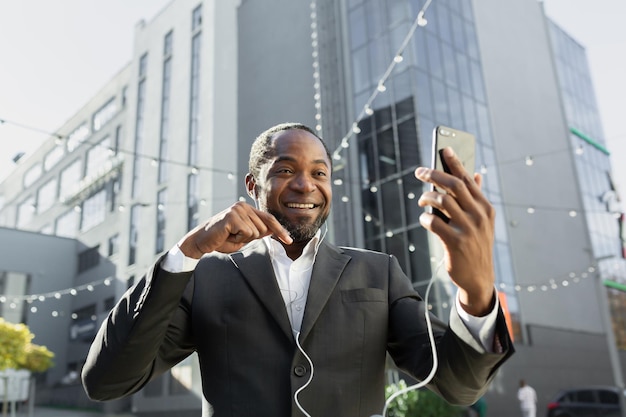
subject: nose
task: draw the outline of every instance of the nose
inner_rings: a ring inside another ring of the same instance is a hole
[[[316,188],[313,178],[309,175],[305,173],[301,173],[295,177],[291,183],[291,188],[297,191],[304,193],[308,193],[313,192]]]

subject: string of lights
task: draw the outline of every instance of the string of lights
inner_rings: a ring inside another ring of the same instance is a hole
[[[45,302],[49,300],[60,300],[64,297],[69,296],[75,297],[81,292],[86,291],[91,292],[95,291],[97,287],[102,285],[109,286],[113,283],[113,278],[106,278],[80,285],[54,291],[39,293],[20,295],[13,295],[5,294],[0,296],[0,304],[6,304],[11,309],[21,308],[22,303],[26,303],[30,306],[29,311],[34,314],[39,312],[39,308],[37,305]],[[56,309],[51,312],[52,317],[59,317],[65,315],[62,310]],[[71,318],[76,319],[76,317]]]
[[[372,104],[378,95],[386,91],[385,84],[396,66],[403,61],[403,53],[418,27],[424,27],[428,23],[424,15],[433,0],[427,0],[419,12],[410,29],[386,70],[348,131],[339,142],[339,146],[332,153],[333,159],[340,160],[343,150],[349,148],[352,137],[360,132],[358,125],[363,118],[373,114]],[[498,283],[499,290],[506,292],[546,292],[552,290],[563,289],[579,283],[592,276],[595,269],[593,265],[579,273],[570,272],[566,277],[552,278],[540,283],[526,285]],[[312,0],[311,5],[311,32],[313,67],[316,131],[321,132],[323,127],[322,112],[322,98],[321,89],[317,13],[318,13],[316,1]],[[60,299],[66,296],[75,296],[82,291],[93,291],[99,285],[111,285],[113,279],[108,278],[83,285],[46,293],[17,296],[4,295],[0,297],[0,304],[9,303],[9,308],[17,308],[20,301],[31,304],[53,299]],[[152,166],[158,166],[160,162],[189,168],[191,172],[208,171],[226,174],[231,181],[236,177],[233,171],[207,166],[192,166],[185,162],[165,159],[124,149],[110,149],[110,151],[150,160]],[[498,166],[523,162],[527,166],[533,166],[541,157],[550,157],[559,152],[572,152],[569,148],[562,150],[555,150],[499,162]],[[527,214],[534,214],[537,210],[566,211],[570,217],[576,217],[577,211],[562,207],[532,206],[520,204],[501,204],[512,207],[527,207]],[[0,118],[0,124],[7,124],[49,135],[59,141],[67,140],[69,137]],[[491,167],[482,164],[479,171],[486,175]],[[371,214],[366,214],[366,221],[376,221]],[[574,151],[579,155],[584,152],[582,145]],[[83,143],[95,146],[100,145],[85,139]],[[30,312],[37,313],[37,307],[32,304]],[[393,236],[393,231],[388,231],[384,234],[389,237]],[[155,203],[140,203],[144,206],[158,205]],[[340,199],[344,202],[350,201],[346,195]],[[52,316],[63,315],[55,309]],[[411,244],[409,249],[412,253],[416,248]],[[117,209],[122,210],[126,205],[120,204]],[[168,205],[179,204],[187,204],[187,202],[177,203],[168,203]],[[342,180],[335,185],[342,185],[346,180]],[[200,204],[206,204],[206,200],[200,200]],[[371,188],[370,192],[378,192]]]
[[[122,148],[115,149],[108,146],[106,147],[112,155],[117,153],[148,160],[150,161],[151,165],[156,166],[160,163],[164,163],[176,166],[180,166],[190,169],[192,173],[196,173],[200,171],[206,171],[226,174],[231,180],[235,174],[232,170],[199,165],[191,165],[186,162],[163,158],[158,157]],[[32,126],[6,119],[0,118],[0,125],[5,124],[14,126],[23,129],[43,134],[55,138],[56,144],[60,144],[64,141],[66,141],[70,138],[55,132],[51,132]],[[98,142],[94,142],[93,139],[86,139],[80,143],[95,146],[103,146]]]
[[[189,168],[191,173],[197,173],[200,171],[211,171],[226,174],[229,180],[233,180],[237,175],[244,176],[248,172],[228,170],[213,167],[197,165],[190,165],[184,162],[168,159],[160,159],[154,156],[140,153],[118,147],[117,152],[122,154],[146,159],[150,161],[151,165],[156,167],[160,163],[165,163]],[[564,148],[543,152],[524,155],[518,158],[514,158],[498,161],[497,164],[489,165],[483,164],[479,167],[479,171],[484,175],[494,168],[499,168],[504,166],[522,163],[527,166],[532,166],[543,158],[554,157],[555,155],[572,152],[570,148]],[[68,139],[58,134],[50,132],[31,126],[11,121],[4,119],[0,119],[0,124],[4,123],[13,125],[28,130],[63,139]],[[316,94],[313,96],[316,101],[316,109],[321,108],[321,95],[319,91],[319,82],[315,81]],[[575,154],[580,155],[584,155],[584,147],[581,145],[575,149]],[[322,117],[318,109],[315,118],[320,124]],[[102,146],[87,140],[82,142],[94,146]],[[353,135],[355,132],[351,130],[341,141],[343,143],[346,137]],[[116,153],[115,149],[108,147],[106,148],[112,153]],[[319,74],[314,73],[315,80],[319,79]],[[344,149],[344,145],[337,148]],[[336,150],[332,155],[336,155]]]
[[[110,286],[113,282],[113,278],[106,278],[85,284],[68,288],[42,293],[19,295],[4,295],[0,296],[0,304],[5,304],[11,309],[16,309],[21,307],[21,303],[27,303],[31,313],[35,314],[39,312],[38,303],[42,303],[52,300],[60,300],[64,297],[71,296],[77,296],[80,292],[85,291],[94,292],[99,285]],[[522,292],[533,293],[545,293],[547,292],[566,289],[594,277],[596,266],[592,265],[579,272],[570,272],[566,276],[547,279],[541,282],[529,284],[517,284],[497,283],[496,285],[499,291],[507,293],[518,293]],[[62,317],[66,315],[61,309],[55,309],[50,314],[54,317]],[[75,319],[79,318],[74,313],[70,318]]]
[[[360,113],[353,122],[349,131],[344,135],[339,144],[332,154],[333,159],[337,160],[341,160],[341,155],[342,151],[350,146],[349,140],[356,134],[360,133],[359,123],[365,116],[369,116],[373,114],[372,104],[378,95],[386,91],[385,83],[393,71],[396,65],[403,61],[403,55],[404,51],[411,40],[417,28],[426,26],[427,22],[425,14],[430,5],[433,0],[427,0],[418,13],[411,27],[384,73],[377,83],[376,89],[372,92]]]

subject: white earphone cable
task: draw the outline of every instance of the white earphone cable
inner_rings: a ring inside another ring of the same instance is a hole
[[[299,340],[300,332],[296,332],[296,344],[298,348],[303,355],[307,360],[310,366],[310,374],[308,379],[306,383],[297,390],[294,394],[294,400],[297,406],[303,414],[308,417],[312,416],[303,408],[298,399],[299,394],[310,384],[313,378],[314,372],[314,367],[313,363],[311,359],[304,350],[301,345]]]
[[[382,417],[385,417],[391,403],[399,396],[411,391],[422,388],[430,382],[436,373],[438,366],[438,359],[437,352],[428,306],[429,297],[431,288],[436,279],[439,270],[444,261],[443,257],[436,267],[431,277],[426,291],[424,300],[425,310],[425,318],[427,326],[429,341],[430,341],[433,360],[431,371],[423,381],[407,387],[398,391],[390,396],[385,403],[385,405],[382,413]]]

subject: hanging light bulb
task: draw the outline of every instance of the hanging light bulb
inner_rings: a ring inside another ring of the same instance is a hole
[[[417,18],[417,23],[420,27],[424,27],[426,26],[428,22],[426,18],[424,16],[424,11],[420,11]]]

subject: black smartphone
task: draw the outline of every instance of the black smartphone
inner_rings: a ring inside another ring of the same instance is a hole
[[[449,170],[442,156],[442,152],[445,147],[451,147],[461,161],[468,174],[473,175],[475,168],[475,137],[470,133],[456,129],[439,125],[433,131],[432,164],[433,169],[444,171],[449,173]],[[433,208],[431,212],[447,222],[450,220],[440,210]],[[446,191],[439,189],[433,185],[433,190],[444,193]]]

